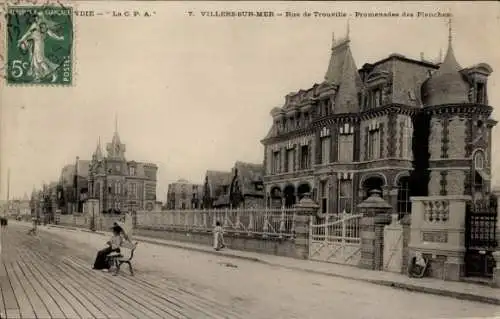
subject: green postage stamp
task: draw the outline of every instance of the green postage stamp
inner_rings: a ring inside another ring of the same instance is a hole
[[[72,8],[60,6],[18,6],[7,8],[7,44],[6,75],[8,84],[68,85],[72,85],[73,77],[73,62],[72,58],[73,42],[73,13]]]

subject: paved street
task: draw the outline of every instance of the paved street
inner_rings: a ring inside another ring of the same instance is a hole
[[[44,229],[35,237],[26,235],[29,226],[11,223],[3,234],[3,247],[2,258],[4,266],[0,268],[1,309],[5,309],[2,318],[72,318],[292,318],[452,318],[493,317],[499,312],[497,306],[457,300],[451,298],[415,293],[354,281],[274,267],[249,261],[233,259],[140,242],[135,259],[136,276],[131,277],[125,267],[120,276],[114,278],[111,274],[90,270],[97,249],[102,248],[106,238],[100,235],[63,229]]]

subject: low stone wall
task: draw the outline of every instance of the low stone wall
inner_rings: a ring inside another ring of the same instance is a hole
[[[249,251],[273,255],[296,258],[301,258],[300,252],[296,248],[294,239],[284,239],[268,237],[266,238],[250,236],[246,234],[225,233],[224,238],[227,246],[231,249],[245,251]],[[209,246],[213,246],[213,234],[210,232],[200,232],[180,230],[161,230],[150,227],[138,227],[134,229],[134,235],[158,238],[168,240],[201,244]]]

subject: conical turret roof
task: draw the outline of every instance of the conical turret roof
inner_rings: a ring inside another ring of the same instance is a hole
[[[468,94],[469,90],[469,85],[460,72],[462,68],[456,59],[455,56],[452,44],[451,22],[450,20],[449,39],[447,52],[443,62],[440,67],[422,86],[421,93],[424,106],[467,103],[469,102]]]
[[[103,155],[102,149],[101,146],[100,139],[99,137],[98,142],[96,148],[96,149],[93,154],[95,159],[98,161],[102,160],[104,156]]]

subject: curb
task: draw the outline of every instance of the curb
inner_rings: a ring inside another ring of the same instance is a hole
[[[477,302],[488,304],[496,305],[500,305],[500,299],[496,298],[477,295],[468,293],[464,293],[453,291],[446,290],[435,288],[418,286],[414,285],[388,281],[382,280],[373,280],[368,282],[380,285],[391,287],[398,289],[406,290],[410,291],[430,294],[442,296],[462,300]]]
[[[495,305],[500,305],[500,299],[498,298],[484,296],[447,290],[443,289],[420,286],[393,281],[361,278],[349,276],[340,274],[301,268],[302,267],[289,266],[264,260],[256,257],[251,257],[243,256],[231,253],[213,251],[201,248],[186,246],[179,244],[166,243],[142,237],[137,241],[152,244],[187,250],[231,258],[255,262],[281,268],[315,274],[352,280],[369,283],[376,285],[389,287],[397,289],[442,296],[462,300]],[[84,232],[95,233],[101,235],[107,235],[103,232],[93,232],[90,230],[66,226],[52,225],[57,228],[64,228],[72,230],[79,230]]]
[[[393,281],[361,278],[326,272],[285,265],[274,263],[267,263],[267,264],[287,269],[322,275],[368,283],[376,285],[389,287],[397,289],[442,296],[460,300],[477,302],[495,305],[500,305],[500,299],[467,293],[456,292],[443,289],[420,286]]]

